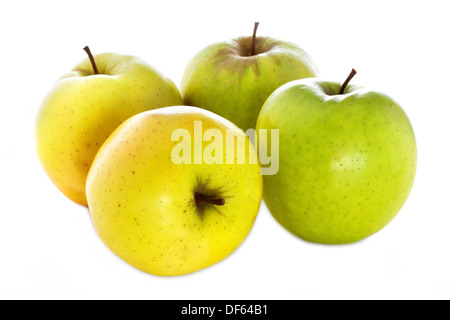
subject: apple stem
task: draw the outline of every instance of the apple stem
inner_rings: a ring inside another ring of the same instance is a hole
[[[340,89],[339,94],[343,94],[345,90],[346,87],[350,81],[354,76],[354,74],[355,76],[357,72],[353,67],[349,75],[342,85]]]
[[[259,22],[255,22],[254,25],[254,27],[252,39],[252,49],[251,54],[252,56],[256,54],[256,32],[258,28],[259,24]]]
[[[88,55],[89,58],[95,74],[99,74],[94,58],[91,52],[89,47],[87,46],[86,45],[83,49],[85,50]]]
[[[198,193],[195,193],[195,201],[197,202],[201,202],[216,205],[224,205],[225,203],[225,199],[223,198],[210,198]]]

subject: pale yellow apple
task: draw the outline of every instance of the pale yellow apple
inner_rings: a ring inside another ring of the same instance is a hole
[[[94,56],[99,74],[94,74],[93,68],[88,58],[81,62],[70,72],[59,79],[44,99],[39,109],[35,131],[35,137],[37,153],[44,170],[60,191],[71,200],[82,205],[87,205],[85,193],[85,184],[87,173],[98,150],[107,137],[125,120],[135,114],[148,110],[166,106],[177,105],[181,103],[181,97],[178,89],[173,82],[142,60],[136,57],[112,53],[105,53]]]
[[[131,265],[150,274],[168,276],[187,274],[210,266],[224,259],[239,247],[251,230],[258,213],[262,197],[262,179],[259,163],[251,160],[256,158],[256,150],[243,131],[224,118],[203,109],[185,106],[177,106],[148,111],[134,116],[122,124],[106,141],[96,156],[87,179],[87,197],[93,225],[103,242],[117,255]],[[245,141],[245,161],[238,161],[238,139]],[[234,146],[225,153],[211,147],[221,145],[225,147]],[[190,134],[189,139],[180,139],[179,131]],[[210,136],[211,131],[219,132],[223,136]],[[181,152],[180,145],[190,146]],[[195,131],[201,127],[200,136]],[[236,150],[230,158],[230,150]],[[180,163],[179,154],[185,161]],[[204,141],[198,144],[198,137]]]

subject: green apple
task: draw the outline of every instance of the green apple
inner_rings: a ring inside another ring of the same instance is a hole
[[[312,242],[331,244],[340,244],[356,242],[381,230],[398,214],[408,197],[415,178],[417,155],[415,137],[412,126],[404,110],[391,98],[385,94],[354,85],[347,85],[350,78],[355,74],[354,70],[343,85],[317,78],[293,81],[282,86],[271,95],[263,106],[257,122],[257,133],[262,129],[279,129],[279,170],[276,175],[264,175],[264,201],[275,219],[287,230],[299,237]]]
[[[127,263],[147,273],[163,276],[183,275],[203,269],[224,259],[240,246],[252,228],[262,200],[262,177],[259,163],[250,159],[257,159],[256,150],[243,131],[227,120],[206,110],[188,106],[173,106],[145,112],[132,117],[119,126],[101,147],[88,174],[86,190],[90,213],[95,230],[108,248]],[[239,155],[244,155],[246,161],[240,161]]]
[[[196,54],[187,65],[181,80],[180,89],[185,105],[191,105],[207,109],[228,119],[244,130],[255,128],[256,122],[260,109],[267,98],[273,91],[283,84],[292,80],[317,76],[317,69],[311,57],[302,49],[293,43],[268,37],[256,36],[257,23],[256,22],[253,36],[241,37],[228,41],[211,44]]]
[[[78,204],[87,205],[85,190],[86,175],[99,148],[108,136],[125,120],[135,114],[148,110],[182,103],[181,94],[173,82],[147,63],[137,57],[113,53],[104,53],[94,56],[90,53],[89,48],[85,47],[89,57],[82,61],[70,72],[61,77],[46,96],[43,101],[38,112],[35,130],[35,138],[37,154],[44,169],[51,180],[64,195]]]

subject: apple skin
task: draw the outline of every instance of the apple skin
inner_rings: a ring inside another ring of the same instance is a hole
[[[107,247],[124,261],[145,272],[160,276],[174,276],[192,273],[217,263],[232,253],[243,241],[250,231],[257,216],[262,199],[263,182],[259,163],[231,164],[175,164],[171,158],[171,152],[178,141],[171,141],[172,131],[182,128],[192,132],[194,121],[202,121],[203,131],[213,127],[224,133],[227,128],[235,135],[249,140],[245,133],[229,121],[206,110],[187,106],[175,106],[144,112],[134,116],[123,123],[105,142],[95,158],[87,179],[87,195],[91,218],[98,234]],[[223,206],[197,204],[195,198],[196,191],[226,200]],[[256,151],[251,143],[245,150],[256,155]],[[203,142],[204,150],[208,142]]]
[[[86,58],[74,67],[72,71],[62,76],[45,97],[38,112],[35,128],[35,141],[37,154],[42,166],[49,177],[56,186],[66,197],[79,204],[86,206],[87,202],[85,192],[86,177],[91,164],[99,148],[108,136],[125,120],[135,114],[148,110],[182,103],[181,94],[173,82],[147,63],[137,57],[113,53],[103,53],[94,56],[98,70],[100,74],[94,74],[90,60]]]
[[[339,95],[340,84],[319,79],[303,79],[286,84],[275,91],[265,103],[258,118],[257,129],[279,129],[279,170],[277,174],[264,176],[264,200],[273,217],[286,229],[297,236],[311,242],[330,244],[342,244],[356,242],[381,230],[396,216],[406,201],[414,182],[417,160],[417,150],[413,129],[407,116],[398,104],[385,94],[368,90],[349,84],[343,94]]]
[[[185,105],[197,106],[211,111],[228,119],[244,130],[255,128],[257,118],[261,107],[270,94],[281,85],[292,80],[317,76],[317,69],[311,57],[296,44],[267,37],[256,37],[255,55],[251,55],[251,49],[252,37],[241,37],[232,40],[209,45],[195,55],[188,64],[181,80],[180,89]]]

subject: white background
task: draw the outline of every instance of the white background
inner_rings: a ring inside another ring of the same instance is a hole
[[[450,246],[449,127],[449,29],[447,1],[274,1],[133,1],[17,1],[1,1],[0,8],[1,55],[0,100],[1,109],[0,208],[0,299],[446,299],[450,298]],[[194,54],[208,44],[252,33],[254,21],[261,22],[257,33],[295,42],[309,52],[319,68],[321,77],[335,81],[343,81],[353,66],[359,72],[351,82],[388,93],[405,109],[413,125],[418,143],[418,169],[414,187],[407,202],[395,219],[379,233],[358,243],[341,246],[327,246],[308,243],[292,236],[277,224],[263,204],[253,229],[241,247],[225,260],[211,267],[187,276],[166,278],[149,275],[135,269],[113,255],[100,240],[93,229],[87,210],[66,199],[48,180],[36,159],[33,142],[34,121],[41,100],[57,79],[85,57],[83,47],[88,44],[94,52],[112,51],[140,56],[173,80],[178,86],[185,66]]]

